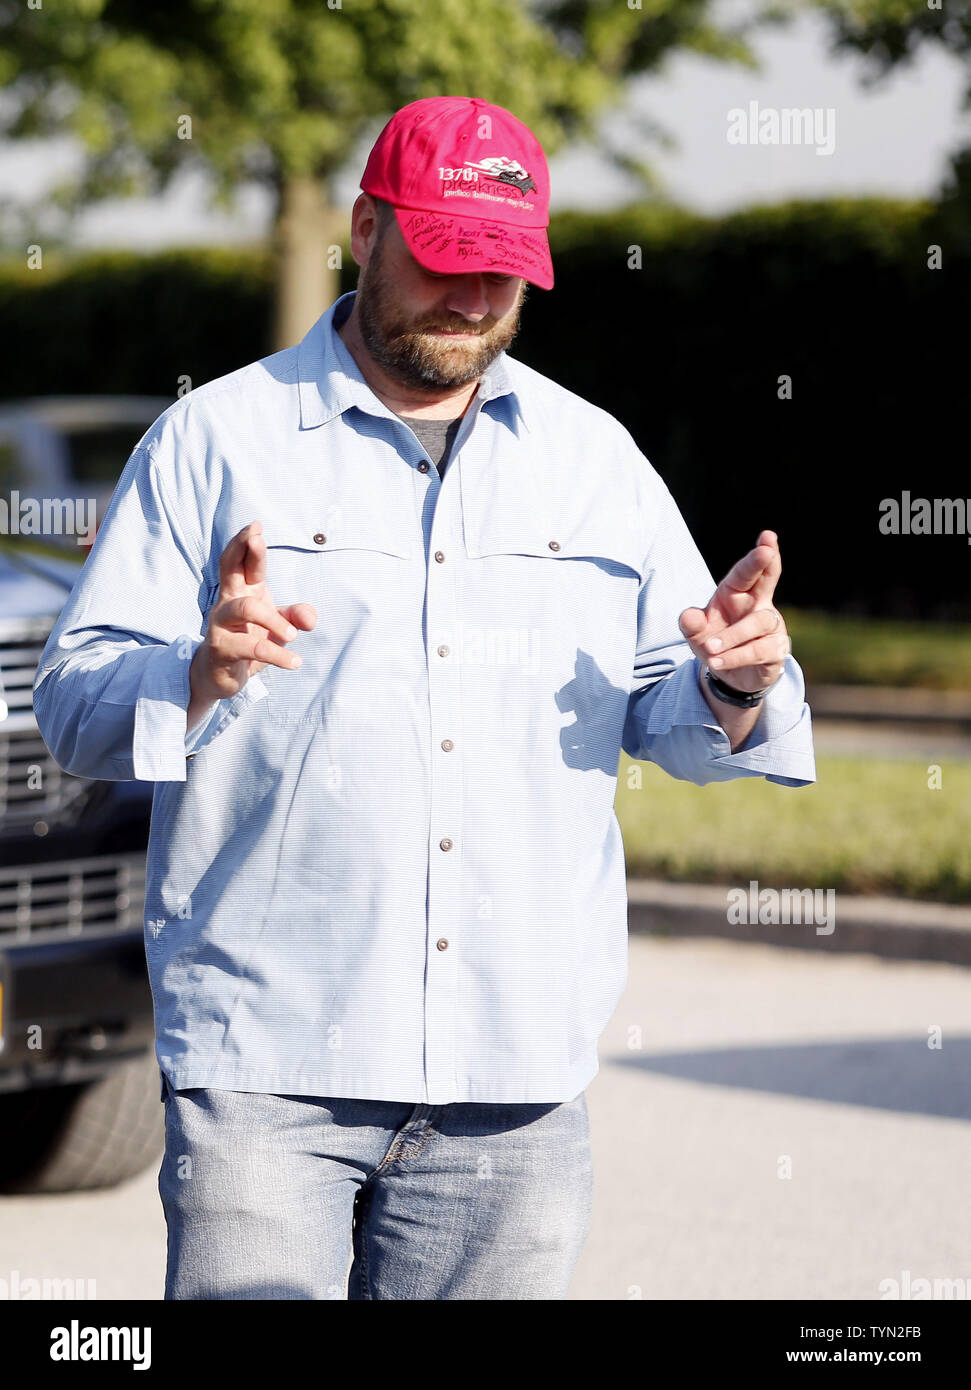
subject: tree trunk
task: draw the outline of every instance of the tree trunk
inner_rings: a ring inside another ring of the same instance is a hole
[[[274,238],[276,262],[276,296],[272,351],[296,345],[317,319],[336,299],[340,291],[338,269],[341,239],[349,226],[349,220],[330,205],[323,179],[312,176],[293,176],[282,183]]]

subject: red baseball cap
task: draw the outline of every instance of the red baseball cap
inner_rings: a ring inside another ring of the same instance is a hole
[[[549,174],[543,150],[532,132],[507,110],[477,98],[439,97],[416,100],[397,111],[381,132],[369,156],[361,182],[362,191],[391,203],[407,247],[421,266],[440,273],[499,272],[519,276],[547,291],[554,286],[553,268],[546,229],[549,224]]]

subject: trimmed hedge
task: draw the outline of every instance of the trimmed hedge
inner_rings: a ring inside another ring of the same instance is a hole
[[[767,525],[779,532],[785,567],[779,602],[846,612],[965,620],[971,616],[967,536],[890,536],[879,533],[880,501],[908,490],[916,497],[971,497],[962,427],[966,394],[964,354],[951,339],[971,297],[971,239],[947,234],[939,210],[930,204],[868,199],[788,203],[710,220],[665,206],[635,206],[611,214],[560,213],[550,227],[557,286],[551,294],[531,287],[513,354],[619,417],[668,482],[717,578]],[[197,384],[268,353],[272,295],[272,261],[262,251],[190,250],[150,256],[89,254],[36,273],[0,265],[0,315],[17,350],[0,387],[5,396],[81,391],[173,394],[183,372]],[[353,288],[358,270],[345,247],[342,288]],[[943,270],[928,270],[928,245],[942,244]],[[778,378],[792,377],[792,400],[779,400]],[[640,247],[641,268],[630,268],[631,247]]]
[[[195,386],[265,355],[271,329],[273,270],[269,256],[261,251],[206,248],[146,255],[118,252],[83,254],[69,260],[47,254],[42,272],[7,264],[0,265],[0,317],[10,342],[18,344],[0,384],[0,395],[9,398],[51,394],[124,393],[177,396],[179,376],[187,374]]]
[[[623,420],[676,496],[717,579],[767,526],[778,531],[785,564],[779,602],[862,614],[967,619],[971,614],[967,536],[887,536],[878,532],[881,499],[900,496],[971,497],[961,429],[967,395],[965,357],[954,338],[971,289],[971,256],[943,246],[944,270],[927,269],[928,245],[941,242],[933,206],[870,201],[790,204],[713,220],[631,210],[611,220],[572,219],[556,257],[557,293],[533,292],[515,352]],[[642,246],[643,269],[628,269],[628,247]],[[778,378],[792,377],[792,400],[779,400]]]

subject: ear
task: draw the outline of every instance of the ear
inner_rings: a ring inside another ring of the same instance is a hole
[[[372,196],[363,192],[358,195],[353,206],[351,220],[351,249],[354,260],[361,267],[365,266],[371,255],[380,231],[380,216],[377,204]]]

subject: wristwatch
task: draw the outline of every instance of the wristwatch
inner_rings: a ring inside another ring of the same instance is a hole
[[[771,685],[755,692],[745,692],[726,684],[711,672],[709,667],[705,665],[703,674],[709,688],[718,700],[739,708],[748,709],[760,704],[767,694],[781,678],[781,674]]]

